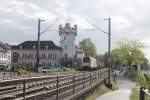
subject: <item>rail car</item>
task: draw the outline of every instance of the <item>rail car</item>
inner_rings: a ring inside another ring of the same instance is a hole
[[[84,70],[91,70],[94,69],[92,70],[97,69],[97,63],[95,58],[91,57],[83,57],[82,68]]]

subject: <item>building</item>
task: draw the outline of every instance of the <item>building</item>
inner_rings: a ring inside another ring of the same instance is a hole
[[[26,41],[16,46],[13,46],[12,49],[12,53],[14,58],[13,59],[13,65],[16,67],[23,67],[33,69],[35,68],[37,60],[37,41]],[[59,61],[61,57],[62,52],[62,48],[57,46],[58,45],[56,45],[51,41],[40,41],[40,49],[39,53],[40,59],[40,66],[52,66],[60,63],[59,62]],[[17,55],[17,60],[15,57],[16,53]]]
[[[84,56],[84,51],[81,49],[76,45],[74,48],[75,48],[74,62],[74,66],[79,67],[81,67],[82,66],[83,58],[85,55]]]
[[[73,58],[74,56],[74,50],[75,38],[77,35],[77,25],[74,25],[74,27],[71,27],[69,23],[66,23],[64,27],[61,26],[63,25],[59,25],[59,30],[60,42],[60,46],[63,50],[62,55],[63,58]]]
[[[75,57],[82,59],[84,59],[82,58],[86,55],[84,55],[84,51],[76,45],[74,48],[75,48]]]
[[[0,70],[9,69],[11,69],[11,47],[7,44],[0,42]]]

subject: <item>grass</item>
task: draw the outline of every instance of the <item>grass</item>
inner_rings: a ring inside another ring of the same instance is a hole
[[[79,72],[81,72],[76,69],[72,67],[68,67],[67,69],[66,67],[60,70],[58,69],[59,70],[55,69],[51,69],[48,74],[49,75],[58,75],[67,74],[71,74]]]
[[[150,75],[146,75],[146,77],[145,77],[143,72],[132,72],[128,74],[128,78],[134,81],[140,85],[145,87],[149,87],[150,85],[150,84],[147,80],[148,79],[149,80],[150,79]],[[147,79],[146,78],[147,76]]]
[[[145,78],[145,76],[143,72],[132,72],[128,74],[128,76],[129,78],[137,83],[141,86],[148,87],[150,86],[150,83],[146,80],[150,80],[150,75],[147,74]],[[139,88],[134,88],[133,87],[132,92],[130,96],[130,100],[139,100],[139,96],[140,92]],[[144,100],[150,100],[150,99],[148,99],[147,95]]]
[[[112,81],[111,80],[112,86],[113,84],[112,89],[106,88],[108,87],[104,87],[101,89],[96,91],[92,94],[88,96],[85,100],[94,100],[98,97],[106,93],[112,92],[113,91],[118,90],[118,87],[116,82]]]
[[[130,100],[139,100],[139,90],[137,88],[133,88],[132,91],[131,95],[130,96]]]
[[[72,67],[66,67],[62,69],[50,69],[48,73],[41,73],[43,72],[39,73],[41,72],[37,73],[32,71],[28,71],[24,69],[20,69],[22,68],[16,70],[16,75],[22,77],[35,76],[39,76],[52,75],[60,75],[67,74],[71,74],[79,72],[81,72],[76,69]]]

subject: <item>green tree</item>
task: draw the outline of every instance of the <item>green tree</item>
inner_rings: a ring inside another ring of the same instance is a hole
[[[85,56],[89,56],[96,57],[96,47],[94,43],[88,38],[87,38],[83,39],[83,40],[79,42],[79,46],[82,50],[83,48],[84,53],[85,51]]]
[[[113,58],[115,58],[117,62],[117,64],[122,64],[129,65],[129,66],[133,64],[143,64],[144,62],[145,57],[144,56],[143,52],[141,50],[142,45],[139,41],[135,40],[122,40],[118,42],[118,47],[113,50],[112,49],[112,54]]]

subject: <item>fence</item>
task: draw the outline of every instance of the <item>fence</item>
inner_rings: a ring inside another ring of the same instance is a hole
[[[140,100],[150,100],[150,93],[149,89],[144,88],[146,87],[141,87],[140,90]]]
[[[25,78],[19,79],[5,80],[0,82],[0,86],[4,88],[0,89],[0,99],[11,98],[9,97],[14,98],[18,100],[25,99],[30,99],[34,98],[34,100],[40,100],[49,96],[56,100],[60,100],[58,99],[63,97],[61,96],[67,96],[70,94],[72,95],[82,90],[83,90],[97,82],[98,82],[101,80],[103,80],[108,77],[108,70],[106,69],[102,69],[98,71],[89,72],[85,73],[71,74],[67,75],[51,76],[52,77],[48,76],[41,77]]]

